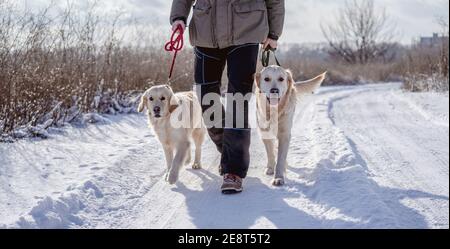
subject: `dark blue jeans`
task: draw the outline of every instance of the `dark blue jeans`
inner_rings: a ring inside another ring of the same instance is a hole
[[[226,112],[230,112],[233,107],[233,115],[232,125],[228,122],[224,122],[227,115],[223,106],[211,103],[203,103],[204,96],[209,93],[215,93],[217,97],[214,103],[220,103],[221,86],[222,75],[226,64],[228,75],[228,93],[233,94],[239,93],[245,95],[251,93],[253,89],[254,75],[256,71],[259,48],[259,44],[246,44],[238,46],[234,46],[222,49],[216,48],[209,48],[195,47],[195,54],[196,58],[195,65],[195,79],[198,96],[204,113],[209,110],[214,106],[222,109],[222,117],[217,118],[212,116],[217,121],[212,128],[210,122],[208,131],[211,138],[222,155],[221,162],[221,173],[225,174],[229,173],[237,175],[243,178],[246,177],[250,162],[249,150],[251,137],[251,132],[248,119],[248,114],[249,102],[243,102],[243,111],[241,105],[231,104],[227,104]],[[245,113],[243,122],[237,122],[236,114],[238,110]]]

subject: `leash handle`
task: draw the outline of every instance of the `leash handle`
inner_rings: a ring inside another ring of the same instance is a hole
[[[272,52],[274,56],[276,63],[278,66],[282,66],[281,65],[275,54],[276,48],[273,48],[269,46],[267,47],[262,52],[262,54],[261,59],[263,67],[268,67],[270,62],[270,53]]]
[[[172,77],[178,52],[182,50],[184,46],[184,29],[182,25],[178,25],[176,29],[173,32],[171,36],[170,41],[165,44],[165,51],[170,52],[174,52],[174,53],[171,65],[168,80],[169,85]]]

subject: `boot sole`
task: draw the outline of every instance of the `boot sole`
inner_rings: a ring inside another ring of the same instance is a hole
[[[222,194],[227,195],[239,194],[240,193],[244,190],[242,189],[222,189]]]

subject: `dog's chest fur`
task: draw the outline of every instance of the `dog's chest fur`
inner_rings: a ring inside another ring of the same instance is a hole
[[[171,128],[170,120],[170,116],[168,117],[157,119],[151,119],[149,120],[152,127],[158,139],[161,143],[165,145],[170,146],[177,141],[184,141],[180,139],[184,139],[183,135],[187,135],[181,129],[177,129]]]
[[[267,102],[266,98],[264,94],[257,94],[257,118],[259,129],[262,132],[266,134],[270,133],[272,137],[278,137],[278,133],[290,132],[292,125],[294,115],[296,110],[297,100],[297,95],[296,91],[293,87],[286,95],[285,97],[279,105],[275,107],[270,106]],[[276,117],[271,117],[271,115],[276,114]]]

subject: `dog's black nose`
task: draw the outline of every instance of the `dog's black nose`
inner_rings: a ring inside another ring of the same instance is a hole
[[[154,108],[154,112],[156,113],[160,113],[161,109],[161,108],[157,106],[155,107]]]
[[[272,88],[270,91],[271,94],[279,94],[279,89],[275,88]]]

